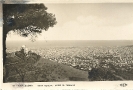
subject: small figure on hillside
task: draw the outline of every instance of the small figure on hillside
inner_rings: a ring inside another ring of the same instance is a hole
[[[24,54],[25,46],[26,45],[22,45],[20,49],[20,51],[23,55]]]
[[[27,57],[28,55],[28,51],[29,53],[28,47],[27,49],[26,47],[24,52]]]
[[[29,52],[28,48],[26,48],[26,45],[22,45],[20,50],[21,52],[22,53],[26,56],[28,56],[28,52]]]

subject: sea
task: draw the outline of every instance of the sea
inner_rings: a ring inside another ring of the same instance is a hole
[[[6,45],[7,49],[10,49],[21,48],[22,45],[26,45],[26,47],[31,48],[38,48],[53,47],[83,47],[96,46],[94,47],[101,46],[132,46],[133,44],[133,40],[41,40],[35,41],[33,42],[29,40],[30,41],[21,41],[17,40],[19,41],[6,41]]]

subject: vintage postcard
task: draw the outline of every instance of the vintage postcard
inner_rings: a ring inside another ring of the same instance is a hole
[[[1,80],[0,89],[3,90],[25,89],[26,90],[33,89],[38,90],[42,89],[55,90],[87,90],[91,89],[96,90],[102,90],[106,89],[113,90],[120,89],[133,90],[133,25],[133,2],[129,0],[129,1],[120,0],[116,2],[117,1],[109,1],[105,0],[97,1],[62,0],[63,1],[55,0],[44,0],[40,1],[34,0],[29,1],[23,0],[18,1],[10,0],[1,0],[0,5],[0,21],[1,45],[1,64],[0,62],[1,70],[1,74],[0,72]]]

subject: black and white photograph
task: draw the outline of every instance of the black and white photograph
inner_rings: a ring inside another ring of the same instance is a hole
[[[2,4],[3,18],[3,22],[2,26],[3,32],[2,42],[3,54],[3,83],[22,82],[68,82],[72,81],[76,82],[80,81],[84,82],[97,81],[133,81],[133,3],[31,3],[29,4],[26,3],[22,4]]]

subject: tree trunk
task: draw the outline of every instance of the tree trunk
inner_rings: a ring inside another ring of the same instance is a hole
[[[7,77],[8,77],[8,74],[7,69],[5,64],[6,62],[6,54],[7,56],[6,51],[6,37],[8,32],[6,30],[5,31],[3,27],[3,68],[5,65],[5,75],[3,77],[3,82],[5,82]]]
[[[6,38],[7,34],[6,31],[5,33],[3,29],[3,65],[5,65],[6,59]]]

